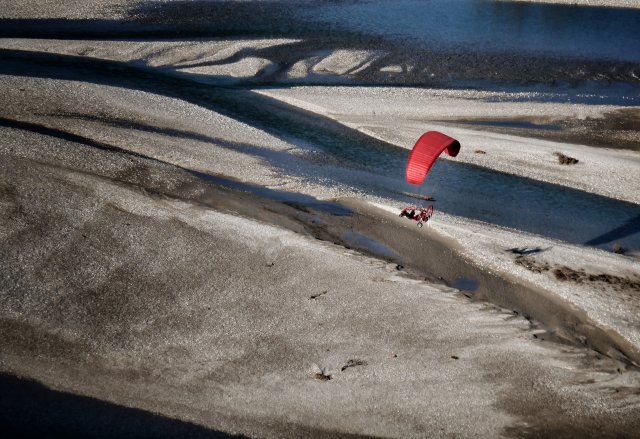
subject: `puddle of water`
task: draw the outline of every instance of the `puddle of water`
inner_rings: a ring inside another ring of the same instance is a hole
[[[354,247],[365,249],[376,255],[394,259],[398,259],[399,255],[385,245],[370,237],[356,232],[350,231],[343,234],[341,237],[344,241]]]
[[[473,279],[469,277],[459,277],[453,281],[451,286],[459,290],[467,291],[472,292],[477,290],[479,286],[478,282]]]

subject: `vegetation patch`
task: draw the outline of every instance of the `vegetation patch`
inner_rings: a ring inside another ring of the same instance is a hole
[[[577,164],[579,161],[578,159],[568,156],[560,152],[554,152],[554,155],[558,157],[558,161],[560,164],[567,165]]]
[[[640,293],[640,278],[634,279],[610,274],[602,273],[597,274],[589,273],[582,269],[575,269],[565,266],[558,266],[552,267],[548,262],[540,262],[530,257],[520,256],[514,260],[514,263],[525,268],[531,272],[538,273],[551,272],[558,281],[565,282],[572,282],[578,284],[598,284],[611,286],[618,290],[627,289]]]
[[[541,263],[531,258],[522,257],[522,256],[515,259],[514,263],[523,267],[530,271],[537,273],[540,273],[548,271],[551,269],[550,265],[547,263]]]
[[[577,270],[565,266],[561,266],[554,269],[553,273],[556,278],[561,281],[571,281],[579,284],[588,283],[600,283],[613,286],[617,289],[631,289],[640,292],[640,280],[633,280],[628,278],[604,273],[596,274],[588,273],[581,269]]]

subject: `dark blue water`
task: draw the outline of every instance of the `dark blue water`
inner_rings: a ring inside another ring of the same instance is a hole
[[[336,27],[399,40],[407,40],[434,48],[455,49],[460,48],[486,52],[524,52],[559,56],[632,61],[640,61],[640,11],[631,9],[584,7],[561,5],[502,2],[491,0],[362,0],[358,1],[322,3],[306,12],[306,18],[325,21]]]
[[[462,277],[455,279],[451,285],[454,288],[461,290],[472,292],[478,289],[479,283],[474,279],[467,277]]]
[[[555,131],[563,129],[560,125],[552,124],[536,124],[531,122],[523,121],[469,121],[465,122],[461,122],[467,125],[486,126],[502,127],[511,128],[536,129]]]

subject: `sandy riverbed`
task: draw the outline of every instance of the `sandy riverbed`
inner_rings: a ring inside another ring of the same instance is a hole
[[[297,208],[249,194],[206,185],[183,171],[160,163],[116,153],[97,151],[81,144],[14,132],[22,143],[3,159],[3,202],[10,216],[4,218],[3,272],[11,274],[3,282],[2,370],[46,384],[51,399],[62,401],[61,391],[140,409],[221,431],[257,436],[289,436],[349,433],[394,436],[450,435],[522,433],[553,428],[567,433],[588,432],[604,421],[610,431],[622,434],[635,428],[633,398],[626,389],[634,387],[637,373],[617,362],[584,349],[544,341],[547,332],[515,313],[479,302],[475,304],[454,289],[415,276],[426,273],[422,266],[374,259],[322,239],[345,232],[330,226],[331,215],[301,205]],[[381,235],[398,235],[391,258],[411,253],[416,239],[430,239],[411,225],[356,216],[348,233],[358,234],[359,223]],[[28,416],[28,404],[3,399],[3,422],[28,433],[45,427]],[[443,248],[433,256],[443,262],[456,255],[437,239],[424,248]],[[96,424],[90,417],[79,427],[90,433]],[[561,415],[554,414],[568,404],[574,409]],[[118,427],[128,432],[136,418]],[[62,407],[63,419],[74,417]],[[43,157],[42,147],[55,152]]]
[[[582,348],[558,345],[542,339],[575,340],[588,326],[612,335],[607,325],[588,314],[575,321],[583,327],[571,328],[549,321],[546,329],[521,317],[529,311],[524,300],[509,301],[519,313],[474,302],[445,284],[470,274],[452,224],[442,217],[424,232],[391,216],[346,203],[355,219],[306,207],[302,194],[282,204],[273,193],[235,191],[207,185],[177,166],[240,178],[250,162],[252,183],[326,197],[349,195],[348,188],[333,188],[286,177],[230,145],[249,144],[275,154],[295,147],[235,121],[190,104],[135,91],[70,82],[6,77],[4,83],[14,84],[6,111],[17,121],[3,129],[3,234],[5,238],[3,296],[3,370],[41,382],[50,388],[138,408],[223,431],[254,435],[321,434],[325,431],[392,436],[419,436],[428,432],[467,434],[480,428],[487,435],[552,428],[574,431],[583,413],[617,406],[615,418],[602,412],[594,418],[613,424],[616,432],[630,431],[634,404],[624,408],[635,396],[616,396],[637,381],[636,373],[618,362]],[[486,289],[507,295],[512,288],[535,292],[518,281],[506,281],[517,264],[486,281],[481,268],[470,275]],[[515,244],[530,245],[521,235],[495,247],[496,230],[490,235],[494,253]],[[634,352],[614,337],[605,338],[603,350]],[[101,120],[87,121],[83,114],[95,114],[91,96],[99,96]],[[7,403],[7,413],[25,423],[25,408]],[[553,410],[570,402],[578,409],[568,416],[551,416]],[[31,100],[27,89],[43,94],[64,95],[65,99]],[[427,240],[425,257],[415,257],[415,239]],[[488,226],[457,223],[462,235]],[[624,274],[625,258],[619,257],[615,272]],[[129,151],[162,160],[157,162],[131,156]],[[320,369],[333,379],[325,381],[315,377]],[[215,126],[215,138],[198,137]],[[135,121],[154,127],[136,131]],[[342,370],[350,361],[367,363]],[[531,383],[546,382],[542,393]],[[633,319],[622,332],[629,337]],[[344,247],[357,248],[378,260]]]
[[[250,78],[264,66],[234,58],[238,51],[266,50],[288,42],[263,40],[187,45],[183,52],[176,43],[107,43],[4,39],[4,49],[29,49],[34,54],[9,57],[0,79],[4,103],[0,109],[0,263],[3,275],[0,279],[0,426],[19,434],[175,436],[325,437],[329,436],[440,437],[634,437],[639,426],[640,346],[637,259],[439,213],[423,230],[398,217],[396,200],[363,193],[359,182],[370,177],[351,169],[347,180],[338,164],[310,160],[306,146],[218,112],[214,101],[192,99],[188,81],[174,81],[176,58],[183,53],[189,66],[200,56],[219,63],[212,74]],[[562,120],[601,119],[618,107],[505,103],[491,106],[480,97],[451,92],[320,87],[262,91],[309,110],[300,117],[330,116],[346,126],[398,144],[402,106],[423,100],[421,118],[442,123],[474,148],[514,155],[509,145],[527,145],[530,161],[506,170],[510,160],[499,162],[500,170],[598,192],[597,174],[630,168],[616,176],[624,180],[637,171],[637,151],[604,149],[500,132],[457,125],[460,120],[496,116]],[[79,62],[38,56],[43,52],[109,59],[112,63],[147,60],[148,83],[187,88],[186,93],[160,93],[127,79],[106,81],[101,64],[91,70]],[[528,165],[558,147],[595,166],[562,181],[551,162],[537,174]],[[340,77],[346,53],[331,53],[296,72]],[[630,179],[621,198],[635,202],[637,180]],[[382,115],[362,110],[375,107],[376,96],[388,104]],[[428,99],[447,101],[448,112],[433,111]],[[486,167],[479,154],[468,154],[459,158]],[[262,96],[245,90],[241,99]],[[369,52],[353,62],[366,63]]]

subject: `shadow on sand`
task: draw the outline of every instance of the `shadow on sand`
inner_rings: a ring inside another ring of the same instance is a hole
[[[640,215],[626,221],[621,225],[586,242],[585,245],[592,246],[598,246],[620,240],[629,236],[640,232]]]
[[[408,184],[401,179],[408,150],[370,137],[324,116],[311,113],[241,87],[230,88],[196,83],[189,79],[126,63],[64,55],[37,53],[15,50],[0,50],[0,74],[63,80],[74,80],[144,91],[183,100],[259,128],[285,141],[300,145],[303,149],[322,153],[314,155],[331,164],[322,168],[322,174],[318,174],[322,163],[305,162],[244,145],[221,142],[223,146],[260,156],[274,166],[285,169],[285,173],[302,175],[308,170],[307,178],[320,175],[339,184],[357,188],[366,193],[394,198],[394,194],[406,192]],[[431,183],[434,197],[440,200],[440,211],[570,242],[608,248],[605,239],[620,239],[619,244],[632,252],[640,247],[640,235],[636,233],[640,209],[638,205],[543,182],[489,170],[469,164],[440,161],[431,171]],[[156,132],[159,129],[116,119],[101,121],[111,125],[131,124],[130,128]],[[49,128],[38,127],[39,132],[70,138],[70,133],[52,133]],[[164,129],[164,135],[188,137],[184,132]],[[3,120],[5,126],[16,127],[24,122]],[[216,141],[209,136],[193,136],[202,141]],[[610,224],[627,224],[612,230]],[[72,119],[86,117],[78,114],[71,114]],[[109,149],[115,147],[103,145],[91,145]],[[595,217],[583,213],[598,211]],[[400,202],[413,202],[407,196]],[[86,143],[87,139],[74,139]]]
[[[123,437],[152,438],[239,438],[245,436],[234,436],[205,428],[195,424],[161,416],[143,410],[120,406],[93,398],[52,390],[35,381],[18,378],[9,374],[0,373],[0,429],[5,437],[40,437],[55,438],[84,437],[102,438]]]

